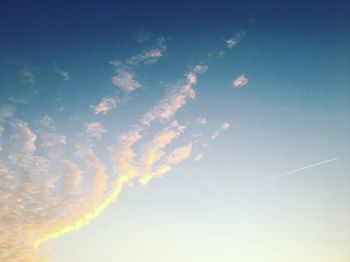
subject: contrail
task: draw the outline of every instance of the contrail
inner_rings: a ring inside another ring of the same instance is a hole
[[[269,115],[277,112],[283,111],[289,109],[289,107],[287,106],[283,106],[285,107],[281,107],[271,111],[265,114],[265,115]]]
[[[331,162],[338,160],[337,156],[336,158],[333,158],[316,163],[312,164],[299,168],[286,172],[282,173],[266,178],[261,181],[264,182],[280,178],[281,177],[287,176],[310,168],[318,166]]]

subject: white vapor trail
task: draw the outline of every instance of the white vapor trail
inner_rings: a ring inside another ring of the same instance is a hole
[[[299,172],[310,168],[315,167],[326,164],[327,163],[332,162],[338,160],[337,156],[336,158],[333,158],[319,162],[312,164],[299,168],[286,172],[282,173],[272,176],[266,178],[261,181],[264,182],[276,179],[287,176],[294,174]]]

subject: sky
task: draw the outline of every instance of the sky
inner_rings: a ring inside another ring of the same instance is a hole
[[[350,19],[348,15],[350,4],[346,1],[206,1],[200,2],[121,1],[11,1],[0,5],[0,262],[94,262],[98,261],[151,262],[191,261],[290,262],[348,262],[350,258],[350,136]]]

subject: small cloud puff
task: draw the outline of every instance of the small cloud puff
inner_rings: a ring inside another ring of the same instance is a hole
[[[134,91],[142,86],[135,78],[135,77],[134,73],[129,70],[123,69],[121,69],[117,71],[117,75],[112,78],[112,82],[114,86],[115,85],[119,87],[124,91],[128,93],[130,93]]]
[[[231,125],[227,122],[224,122],[220,127],[220,128],[215,131],[210,138],[212,140],[213,140],[219,137],[223,131],[226,131],[230,126]]]
[[[104,97],[97,106],[94,107],[94,110],[95,114],[101,114],[103,115],[107,113],[111,110],[117,107],[117,101],[115,98],[111,97]]]
[[[248,83],[248,78],[243,74],[239,75],[236,79],[234,79],[232,83],[234,87],[239,88],[240,88],[244,86]]]
[[[101,138],[104,133],[106,133],[106,131],[103,126],[100,122],[94,122],[90,123],[86,123],[85,126],[85,131],[88,137],[93,138]]]
[[[200,125],[206,125],[208,122],[206,118],[204,117],[200,117],[195,121]]]
[[[197,154],[194,158],[193,161],[200,161],[203,157],[203,153],[201,153]]]
[[[70,80],[70,76],[69,72],[61,69],[56,69],[56,73],[57,73],[63,78],[61,79],[65,81]]]
[[[225,40],[226,46],[228,49],[232,49],[235,46],[241,41],[245,34],[245,32],[242,32],[238,33],[233,37],[229,39]]]

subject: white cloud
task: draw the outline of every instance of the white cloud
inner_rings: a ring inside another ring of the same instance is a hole
[[[201,153],[197,154],[194,158],[194,161],[200,161],[203,157],[203,153]]]
[[[204,117],[200,117],[195,121],[200,125],[206,125],[208,122],[206,118]]]
[[[111,110],[117,107],[117,101],[115,98],[111,97],[105,97],[101,99],[100,103],[96,106],[95,105],[94,110],[95,114],[101,114],[103,115],[107,113]]]
[[[219,137],[223,131],[226,131],[230,126],[231,125],[227,122],[225,122],[219,127],[221,128],[219,128],[214,132],[210,138],[211,139],[213,140]]]
[[[192,71],[189,72],[186,77],[186,82],[178,87],[176,87],[163,99],[161,101],[142,117],[141,122],[146,125],[150,125],[150,123],[156,120],[167,121],[171,120],[171,119],[175,114],[178,110],[186,104],[188,99],[194,99],[196,94],[193,87],[197,82],[197,75],[205,71],[206,70],[200,70],[196,67],[196,72]]]
[[[182,147],[180,147],[171,152],[166,159],[166,163],[169,164],[176,164],[181,162],[189,157],[192,151],[192,143],[190,143]]]
[[[227,122],[224,122],[221,127],[221,128],[223,131],[228,129],[230,126],[231,125]]]
[[[163,50],[159,49],[154,49],[146,51],[145,51],[140,54],[133,56],[125,62],[130,65],[135,65],[141,63],[148,64],[152,64],[157,62],[163,55]]]
[[[56,69],[56,72],[61,76],[64,81],[70,80],[70,76],[69,72],[61,69]]]
[[[227,47],[231,49],[232,48],[238,43],[236,39],[235,38],[231,38],[231,39],[226,40],[226,43]]]
[[[109,61],[109,64],[116,67],[119,67],[123,65],[123,62],[119,60],[113,60]]]
[[[242,32],[238,33],[233,37],[229,39],[228,39],[225,41],[227,48],[231,49],[235,46],[241,41],[245,34],[245,32]]]
[[[40,138],[42,143],[41,142],[41,146],[48,150],[51,157],[56,157],[61,155],[62,153],[62,146],[63,146],[67,144],[67,140],[66,136],[62,133],[58,132],[53,124],[53,119],[49,116],[43,116],[39,121],[39,122],[43,128],[39,131]]]
[[[243,74],[239,75],[235,80],[234,79],[232,83],[236,88],[240,88],[244,86],[248,83],[248,78]]]
[[[101,138],[104,133],[106,133],[106,131],[103,126],[100,122],[94,122],[90,123],[86,123],[85,126],[85,131],[88,137],[95,138]]]
[[[13,152],[12,158],[4,157],[0,162],[0,184],[5,186],[0,199],[6,200],[5,205],[0,204],[0,213],[3,218],[11,218],[0,224],[0,261],[40,261],[35,249],[41,243],[78,229],[88,224],[100,214],[111,203],[117,199],[124,186],[131,184],[136,180],[143,184],[147,184],[153,177],[161,177],[172,169],[177,164],[191,156],[193,146],[196,142],[188,141],[178,147],[177,145],[167,150],[187,128],[173,119],[175,115],[190,99],[194,99],[196,94],[193,88],[198,80],[198,75],[205,72],[208,66],[200,65],[195,67],[187,74],[183,83],[176,86],[158,103],[147,112],[143,116],[130,130],[120,135],[117,142],[108,147],[112,161],[115,178],[110,181],[105,172],[110,170],[105,168],[94,153],[95,147],[93,137],[100,138],[106,131],[100,122],[85,123],[85,135],[78,135],[78,141],[71,139],[67,141],[67,137],[53,126],[53,119],[47,115],[40,120],[40,128],[37,133],[41,143],[37,143],[36,134],[30,130],[27,123],[14,119],[11,110],[0,111],[0,133],[11,141],[3,145],[17,150],[18,158]],[[117,98],[111,97],[104,97],[98,105],[93,107],[96,114],[104,114],[117,106]],[[143,53],[147,57],[142,63],[161,56],[158,52],[153,53]],[[14,124],[13,129],[6,123],[4,133],[2,123],[10,118],[9,122]],[[219,130],[223,131],[230,127],[225,121]],[[45,158],[39,156],[35,153],[46,154]],[[200,154],[195,157],[196,162],[200,160]],[[188,139],[195,140],[190,135]],[[204,117],[200,122],[205,123]],[[160,40],[159,47],[163,44]],[[160,125],[154,121],[160,121]]]
[[[115,76],[113,76],[112,81],[113,84],[119,87],[124,91],[128,93],[130,93],[143,86],[135,79],[135,77],[134,73],[129,70],[125,69],[120,69],[118,70],[117,71],[117,75]]]
[[[157,46],[153,49],[145,50],[138,54],[132,56],[124,61],[125,62],[118,60],[108,62],[112,65],[121,69],[120,67],[124,67],[124,69],[130,66],[135,66],[141,64],[153,64],[157,62],[160,58],[164,56],[164,52],[165,52],[167,48],[165,42],[166,44],[167,39],[163,37],[159,37],[156,42]]]
[[[205,73],[207,71],[208,67],[207,65],[196,65],[193,70],[194,73],[199,74]]]
[[[15,148],[16,152],[25,153],[31,153],[35,151],[36,150],[36,146],[35,144],[37,137],[28,126],[29,125],[25,122],[21,121],[11,122],[12,131],[11,140]]]

